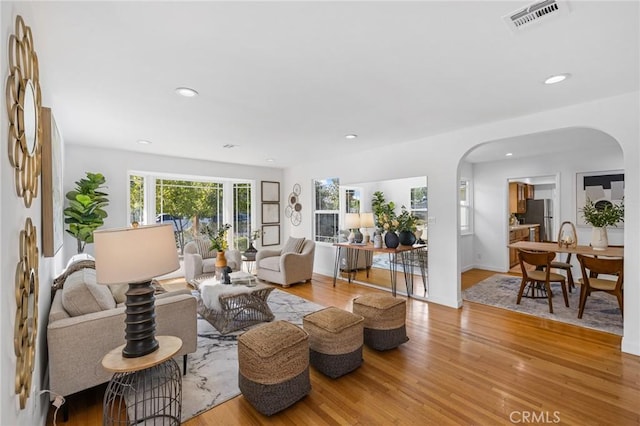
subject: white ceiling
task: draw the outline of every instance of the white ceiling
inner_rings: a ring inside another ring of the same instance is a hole
[[[29,2],[36,51],[39,56],[45,106],[51,106],[67,143],[98,146],[192,158],[284,168],[310,156],[324,158],[378,146],[412,140],[465,127],[639,90],[639,2],[571,1],[569,16],[550,19],[517,34],[511,33],[501,17],[531,3],[522,1],[370,2]],[[541,83],[549,75],[567,72],[574,77],[553,87]],[[197,98],[181,98],[173,92],[177,86],[191,86],[201,93]],[[348,132],[360,135],[354,142],[343,139]],[[135,143],[140,138],[153,142],[146,146]],[[225,149],[224,144],[236,144],[237,148]]]

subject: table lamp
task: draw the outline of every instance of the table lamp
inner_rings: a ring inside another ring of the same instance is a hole
[[[172,224],[162,224],[129,228],[94,231],[96,279],[99,284],[112,284],[129,283],[125,303],[125,337],[126,343],[121,355],[126,358],[137,358],[153,352],[160,346],[155,338],[155,291],[150,282],[155,277],[177,270],[179,264]]]
[[[363,235],[363,239],[364,243],[368,243],[370,240],[370,235],[368,232],[368,228],[371,228],[375,226],[373,213],[370,212],[366,213],[360,213],[360,221],[361,221],[360,225],[364,230]]]
[[[348,237],[348,241],[351,242],[361,243],[363,237],[359,230],[360,226],[360,217],[359,213],[346,213],[345,218],[345,224],[346,228],[350,229],[351,231]]]

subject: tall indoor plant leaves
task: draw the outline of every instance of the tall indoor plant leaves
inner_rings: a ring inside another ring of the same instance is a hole
[[[100,191],[104,186],[105,178],[101,173],[93,173],[87,172],[86,177],[75,182],[76,186],[74,190],[67,192],[66,197],[68,201],[68,207],[64,209],[65,223],[69,225],[66,232],[73,236],[77,241],[77,252],[82,254],[87,243],[93,243],[93,232],[104,224],[104,220],[108,215],[104,209],[108,204],[107,193]]]

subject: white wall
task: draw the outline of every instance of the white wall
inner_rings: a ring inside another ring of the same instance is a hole
[[[457,195],[459,163],[466,153],[479,144],[501,139],[565,128],[578,127],[598,129],[612,136],[622,147],[624,154],[626,218],[624,233],[626,259],[640,259],[640,176],[640,162],[638,118],[639,113],[638,92],[460,130],[415,141],[367,151],[365,139],[359,140],[362,145],[360,164],[367,164],[367,168],[356,168],[333,161],[309,161],[285,171],[285,187],[297,182],[303,185],[302,200],[306,217],[299,227],[284,231],[302,235],[312,235],[312,178],[339,177],[342,182],[364,182],[422,175],[427,176],[429,191],[429,215],[433,220],[429,227],[429,261],[430,301],[453,307],[461,307],[460,274],[462,267],[460,243],[458,237],[458,204]],[[640,299],[640,265],[630,260],[625,263],[625,302],[627,306],[624,324],[623,351],[640,354],[640,314],[635,307]],[[325,273],[333,271],[334,248],[330,245],[318,244],[315,270]],[[475,190],[486,190],[488,198],[504,200],[503,215],[507,213],[506,184],[504,188],[488,187]],[[490,218],[485,216],[475,217],[475,230],[494,226],[495,219],[504,224],[507,218]],[[569,178],[560,190],[564,194],[571,194]],[[474,248],[474,253],[485,252],[490,248],[480,245]],[[504,247],[506,239],[506,225],[503,237],[498,243]],[[495,262],[496,269],[505,262]],[[520,173],[521,177],[531,173]],[[576,164],[575,170],[582,168]]]
[[[109,203],[107,210],[108,216],[103,229],[129,226],[127,214],[128,201],[127,194],[129,172],[133,170],[158,173],[165,173],[206,177],[217,177],[255,180],[256,223],[259,227],[261,223],[260,192],[260,180],[281,182],[283,175],[282,169],[275,168],[245,166],[234,164],[177,158],[76,145],[66,144],[65,161],[64,193],[76,187],[74,182],[84,177],[86,172],[100,172],[105,176]],[[76,253],[75,240],[67,234],[65,238],[65,259]],[[289,192],[280,184],[281,223],[285,220],[283,212]],[[93,253],[93,245],[89,244],[84,252]],[[281,241],[283,240],[281,229]]]
[[[0,330],[2,342],[0,346],[0,425],[30,425],[45,424],[49,395],[38,395],[42,389],[46,389],[48,384],[47,363],[46,331],[50,302],[50,290],[53,278],[62,270],[63,255],[61,250],[52,258],[39,257],[38,274],[39,283],[38,320],[35,365],[32,378],[30,395],[24,409],[20,409],[19,399],[15,392],[16,357],[13,344],[15,319],[17,307],[14,287],[16,268],[19,261],[19,232],[24,229],[26,217],[30,217],[37,231],[39,252],[42,253],[41,222],[41,189],[39,181],[38,197],[34,199],[30,208],[26,208],[22,199],[16,195],[14,175],[7,156],[8,126],[4,105],[0,123],[0,132],[3,148],[0,155],[0,239],[2,243],[0,247]],[[8,55],[7,46],[10,34],[14,33],[15,18],[17,14],[22,15],[27,26],[30,26],[31,6],[28,2],[19,4],[2,2],[0,12],[1,32],[0,63],[2,63],[2,83],[6,82],[9,68],[6,61]],[[43,100],[42,105],[48,106],[49,94],[46,88],[46,67],[40,65],[40,74]],[[35,49],[37,54],[39,40],[46,36],[38,32],[37,28],[32,28]]]

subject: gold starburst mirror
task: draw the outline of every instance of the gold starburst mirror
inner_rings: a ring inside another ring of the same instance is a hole
[[[36,340],[38,328],[38,293],[39,289],[38,272],[39,255],[37,243],[37,232],[30,218],[26,218],[25,227],[20,233],[20,245],[19,262],[16,269],[15,284],[16,312],[14,331],[14,350],[16,358],[15,393],[19,395],[21,409],[25,408],[27,399],[30,393],[33,372],[35,364],[35,358]]]
[[[38,179],[40,172],[42,127],[40,122],[41,100],[41,93],[39,79],[38,59],[34,49],[32,33],[30,27],[26,26],[22,17],[17,15],[15,26],[15,34],[10,35],[8,50],[10,73],[7,79],[6,90],[6,103],[8,115],[9,131],[9,159],[15,174],[15,183],[17,195],[23,198],[26,207],[30,207],[33,199],[37,197]]]

